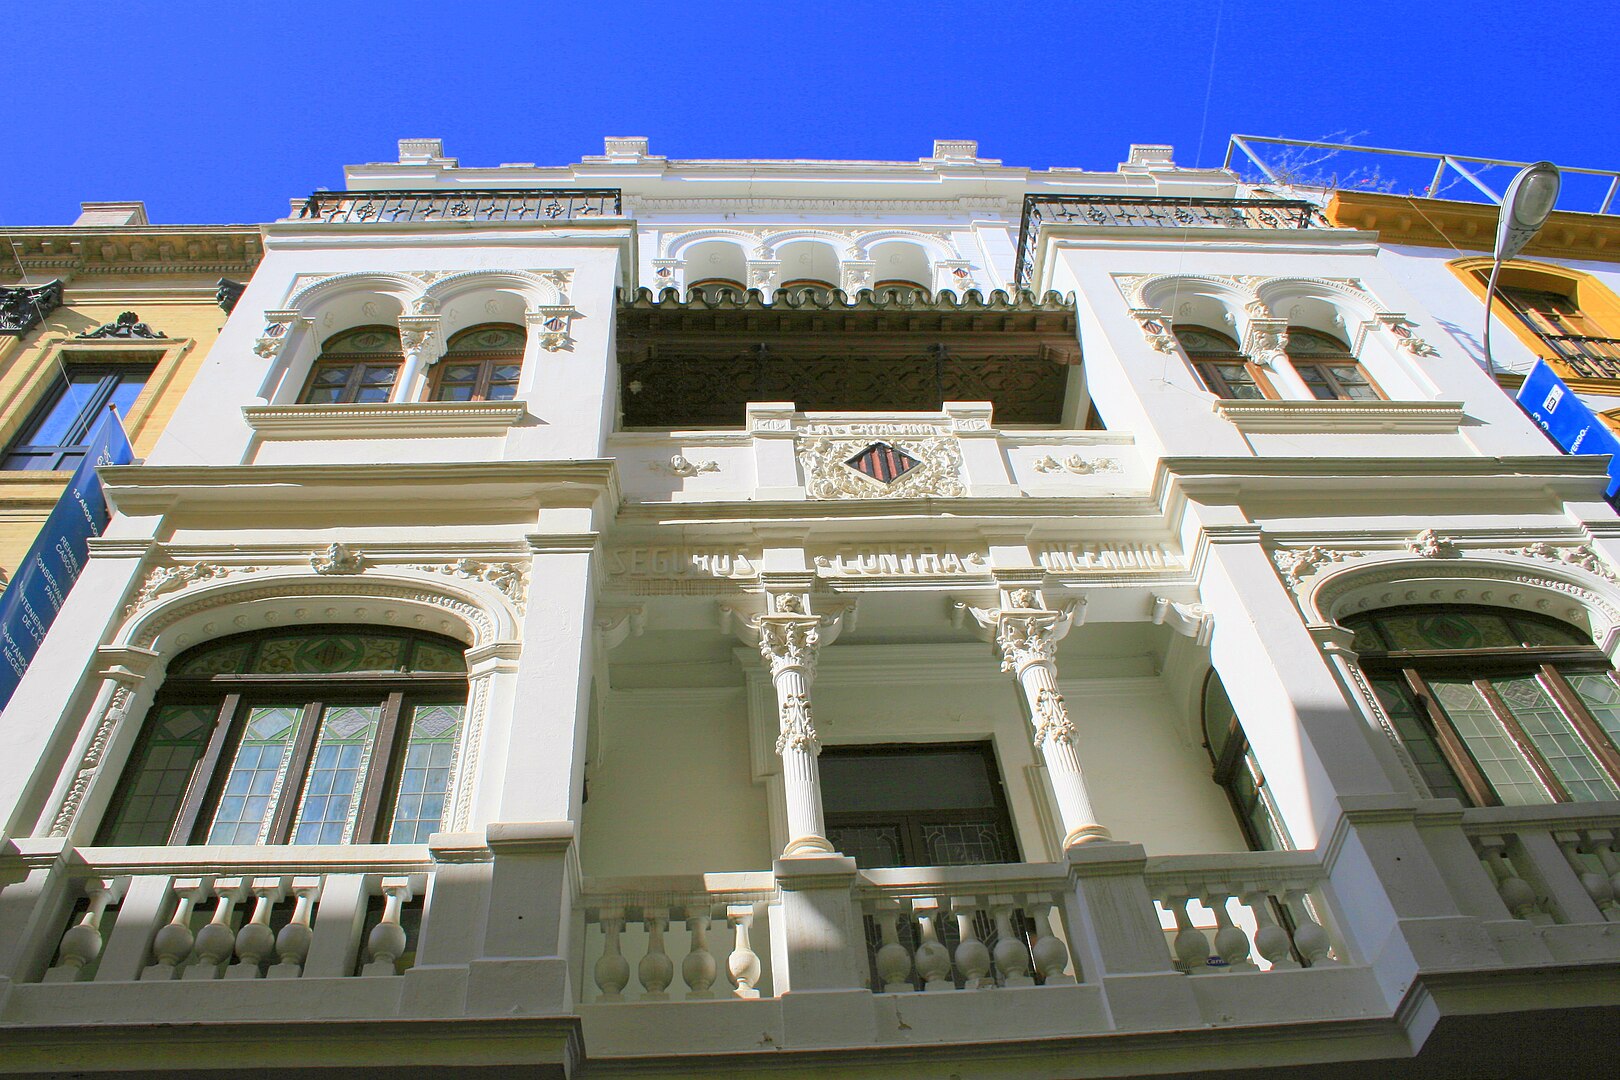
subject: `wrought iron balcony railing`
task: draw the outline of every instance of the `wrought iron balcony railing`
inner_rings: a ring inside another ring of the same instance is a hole
[[[1303,200],[1191,198],[1032,194],[1025,196],[1018,245],[1016,280],[1019,287],[1029,287],[1041,227],[1048,225],[1111,227],[1263,229],[1272,230],[1330,227],[1317,205]]]
[[[432,190],[393,190],[346,192],[318,192],[308,197],[294,219],[339,223],[355,223],[433,221],[509,221],[532,222],[563,221],[596,217],[622,216],[621,190],[608,188],[576,189]]]
[[[1556,357],[1567,363],[1576,374],[1591,378],[1620,379],[1620,339],[1588,336],[1541,334],[1542,339],[1553,351]]]

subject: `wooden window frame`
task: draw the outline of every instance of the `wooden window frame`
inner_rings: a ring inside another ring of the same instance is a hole
[[[1243,365],[1245,371],[1259,389],[1264,400],[1278,400],[1279,396],[1264,369],[1258,365],[1233,342],[1229,349],[1192,351],[1179,335],[1175,334],[1178,345],[1205,389],[1223,400],[1241,401],[1250,399],[1237,397],[1232,394],[1231,385],[1214,365],[1237,363]],[[1193,330],[1232,342],[1226,334],[1206,326],[1190,325],[1182,329]]]
[[[1616,747],[1570,685],[1563,671],[1581,669],[1578,673],[1601,673],[1620,683],[1606,656],[1595,647],[1557,645],[1445,650],[1391,650],[1375,653],[1363,652],[1359,662],[1370,679],[1393,679],[1403,682],[1411,692],[1418,716],[1432,732],[1438,749],[1470,800],[1477,806],[1503,805],[1501,800],[1429,686],[1430,678],[1465,679],[1472,684],[1554,803],[1573,802],[1570,793],[1495,687],[1495,679],[1533,676],[1586,747],[1599,771],[1620,790],[1620,747]],[[1430,609],[1399,608],[1369,613],[1376,616],[1415,611],[1445,612],[1444,606]],[[1510,617],[1522,617],[1519,612],[1502,612]]]
[[[320,357],[312,364],[300,398],[300,403],[310,405],[346,405],[359,404],[356,399],[362,382],[362,373],[369,367],[393,366],[395,373],[395,382],[390,384],[390,400],[398,386],[398,375],[403,366],[403,356],[391,354],[354,354],[341,358]],[[345,384],[338,400],[317,402],[308,400],[314,390],[316,377],[325,368],[352,366],[353,370]]]
[[[513,398],[499,400],[515,400],[520,383],[528,336],[524,328],[516,324],[496,322],[476,325],[459,332],[449,341],[447,350],[432,366],[427,395],[428,400],[437,402],[448,366],[457,365],[461,366],[478,365],[478,371],[474,384],[473,394],[467,401],[488,401],[490,388],[494,383],[493,374],[496,367],[511,364],[519,366],[519,378],[512,382]],[[466,348],[458,351],[457,342],[465,340],[475,333],[491,329],[516,330],[525,344],[515,350]]]
[[[400,723],[408,706],[468,702],[469,689],[467,672],[390,672],[311,674],[228,674],[169,677],[145,713],[149,722],[167,705],[219,703],[214,723],[182,797],[167,843],[172,846],[206,845],[213,812],[217,807],[230,770],[220,766],[235,754],[251,709],[256,705],[297,701],[301,710],[265,844],[289,844],[324,712],[328,707],[354,704],[381,705],[350,844],[385,843],[409,729]],[[311,627],[312,633],[373,632],[444,646],[454,639],[377,627],[344,625]],[[98,844],[111,843],[106,837],[129,793],[126,785],[133,777],[122,777],[98,829]],[[230,637],[231,642],[286,637],[291,628],[279,627]],[[139,739],[150,737],[144,727]]]
[[[1296,358],[1290,355],[1289,359],[1315,400],[1334,400],[1345,401],[1360,400],[1344,392],[1344,386],[1331,369],[1335,367],[1353,366],[1363,377],[1377,400],[1388,400],[1387,396],[1360,361],[1347,353],[1342,358],[1326,357]],[[1309,381],[1305,380],[1302,369],[1317,368],[1326,382],[1330,384],[1336,392],[1334,397],[1322,398],[1317,396]]]

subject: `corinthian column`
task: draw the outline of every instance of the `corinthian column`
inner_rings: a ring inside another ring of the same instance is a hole
[[[812,614],[802,593],[768,594],[766,612],[747,616],[731,607],[722,608],[728,618],[736,618],[735,630],[745,642],[756,644],[769,668],[778,703],[779,733],[775,748],[782,761],[789,838],[783,857],[835,851],[826,837],[818,767],[819,741],[813,724],[810,692],[819,648],[837,638],[847,608],[830,615]]]
[[[1063,848],[1091,841],[1112,839],[1108,830],[1096,820],[1075,745],[1076,730],[1057,685],[1055,658],[1056,645],[1074,625],[1078,603],[1061,610],[1047,609],[1034,589],[1021,588],[1005,591],[1005,606],[998,610],[970,609],[982,628],[993,632],[1003,671],[1013,675],[1023,693],[1034,732],[1034,745],[1040,750],[1050,778],[1065,833]]]

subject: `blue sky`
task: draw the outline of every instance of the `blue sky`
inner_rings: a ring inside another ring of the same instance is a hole
[[[1219,164],[1232,131],[1306,138],[1353,132],[1366,144],[1620,169],[1620,39],[1612,3],[1406,2],[1277,3],[1258,0],[1144,0],[1058,4],[590,2],[360,2],[13,2],[6,5],[9,165],[0,181],[0,227],[72,222],[80,200],[145,199],[154,223],[257,221],[284,215],[288,198],[341,184],[343,164],[394,159],[398,137],[441,137],[463,164],[564,163],[601,151],[602,135],[648,135],[654,152],[673,157],[916,158],[938,137],[979,139],[982,153],[1013,165],[1112,168],[1132,142],[1173,142],[1179,163]]]

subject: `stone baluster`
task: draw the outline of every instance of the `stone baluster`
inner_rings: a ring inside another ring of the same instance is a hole
[[[689,909],[689,917],[686,921],[690,936],[690,949],[681,964],[681,976],[687,988],[687,1000],[713,999],[716,995],[712,988],[717,976],[717,965],[709,947],[708,934],[710,923],[710,913],[706,908]]]
[[[876,952],[875,963],[882,993],[903,993],[915,989],[910,980],[913,965],[910,950],[900,943],[898,934],[899,904],[891,900],[879,900],[874,903],[874,918],[878,925],[882,943]]]
[[[979,906],[972,897],[952,897],[951,909],[956,919],[959,932],[959,941],[954,954],[955,965],[963,980],[965,989],[981,989],[995,986],[995,981],[989,978],[992,958],[989,948],[979,939],[975,922]]]
[[[1176,968],[1187,974],[1203,974],[1214,970],[1207,964],[1211,954],[1209,941],[1204,932],[1194,925],[1188,909],[1192,899],[1190,893],[1178,892],[1163,897],[1160,902],[1173,915],[1178,929],[1173,942]]]
[[[407,935],[401,923],[402,905],[412,899],[413,893],[409,877],[384,877],[379,886],[384,899],[384,910],[379,922],[368,935],[367,944],[369,959],[360,973],[366,976],[391,976],[397,974],[397,962],[407,949]]]
[[[1034,980],[1030,973],[1030,955],[1024,939],[1016,905],[1011,896],[995,896],[990,898],[992,913],[997,932],[997,940],[993,953],[1000,984],[1009,987],[1034,986]]]
[[[196,937],[190,924],[197,904],[210,896],[210,889],[201,878],[182,878],[173,880],[171,887],[175,900],[175,910],[169,921],[154,934],[152,952],[156,962],[142,969],[140,980],[173,980],[181,966],[192,953]]]
[[[1620,854],[1616,850],[1616,841],[1617,835],[1614,831],[1594,830],[1586,834],[1586,847],[1597,859],[1604,872],[1608,877],[1610,886],[1616,897],[1620,897]]]
[[[637,966],[637,974],[643,989],[641,1001],[668,1001],[667,989],[674,976],[674,965],[667,953],[664,939],[669,913],[667,909],[646,909],[642,918],[648,935],[647,951]]]
[[[225,977],[231,979],[253,979],[261,977],[262,968],[270,961],[275,949],[276,935],[268,926],[274,906],[285,896],[285,881],[280,878],[254,878],[250,887],[255,902],[252,914],[237,932],[235,946],[238,961],[226,970]]]
[[[1291,889],[1284,892],[1283,901],[1294,923],[1293,944],[1308,966],[1317,967],[1337,964],[1340,960],[1334,956],[1332,942],[1326,930],[1316,919],[1308,900],[1308,889]]]
[[[318,876],[294,877],[289,890],[294,899],[294,908],[289,921],[277,934],[275,942],[278,961],[266,971],[266,978],[295,978],[300,977],[313,940],[312,924],[315,904],[320,897],[324,879]]]
[[[1001,669],[1014,677],[1021,689],[1034,731],[1034,742],[1043,757],[1065,832],[1062,844],[1064,849],[1086,842],[1112,839],[1108,830],[1097,821],[1075,746],[1076,730],[1058,687],[1055,655],[1057,644],[1071,629],[1081,605],[1073,604],[1061,610],[1047,610],[1038,588],[1002,588],[1002,607],[998,610],[969,609],[983,631],[992,633],[1001,657]]]
[[[734,988],[733,993],[737,998],[754,999],[761,997],[756,987],[761,971],[759,958],[751,947],[750,934],[754,917],[752,904],[728,905],[726,912],[727,921],[734,931],[734,947],[728,958],[728,971]]]
[[[196,962],[185,969],[183,978],[187,980],[210,980],[219,978],[226,963],[234,953],[236,935],[231,926],[235,906],[246,893],[246,886],[241,878],[216,878],[211,887],[216,899],[212,919],[197,932],[194,947]]]
[[[1031,947],[1036,969],[1044,985],[1074,985],[1077,981],[1076,976],[1066,973],[1070,960],[1069,950],[1065,942],[1054,933],[1051,920],[1054,900],[1048,895],[1026,897],[1025,906],[1036,924],[1036,935]]]
[[[628,962],[622,955],[620,938],[624,923],[624,914],[621,908],[602,909],[598,915],[604,938],[604,948],[594,967],[594,977],[598,990],[598,1000],[605,1002],[619,1002],[623,1000],[622,993],[629,980],[630,971]]]
[[[1478,846],[1483,861],[1495,880],[1502,899],[1511,915],[1517,919],[1530,920],[1540,912],[1535,889],[1521,877],[1507,853],[1507,840],[1502,836],[1483,836],[1478,838]]]
[[[1214,938],[1215,953],[1224,963],[1218,970],[1225,973],[1257,970],[1256,965],[1250,960],[1251,944],[1247,934],[1233,923],[1228,907],[1230,894],[1222,889],[1215,889],[1200,898],[1214,916],[1217,926]]]
[[[937,923],[941,906],[936,897],[913,898],[912,909],[918,924],[919,943],[915,955],[916,969],[924,981],[924,991],[939,991],[956,989],[951,976],[951,953],[939,940]]]
[[[1593,869],[1585,857],[1591,846],[1576,834],[1560,833],[1556,835],[1557,843],[1587,894],[1608,921],[1620,921],[1620,906],[1616,905],[1615,889],[1606,875]]]
[[[1244,887],[1239,899],[1253,914],[1256,925],[1254,944],[1261,957],[1267,961],[1271,969],[1296,968],[1300,966],[1293,956],[1293,946],[1287,931],[1278,923],[1274,915],[1270,890],[1257,884]]]
[[[59,949],[57,963],[44,973],[43,982],[75,982],[84,977],[91,964],[100,956],[104,943],[102,924],[107,908],[121,899],[127,885],[127,879],[90,879],[84,887],[89,906],[82,917],[64,933]]]
[[[769,592],[765,613],[742,616],[732,607],[722,607],[724,624],[734,626],[742,639],[757,646],[770,671],[779,711],[779,737],[775,747],[782,761],[788,836],[783,856],[816,855],[834,851],[826,837],[819,777],[819,739],[813,724],[810,691],[819,649],[837,638],[848,608],[824,616],[810,613],[808,592]]]

